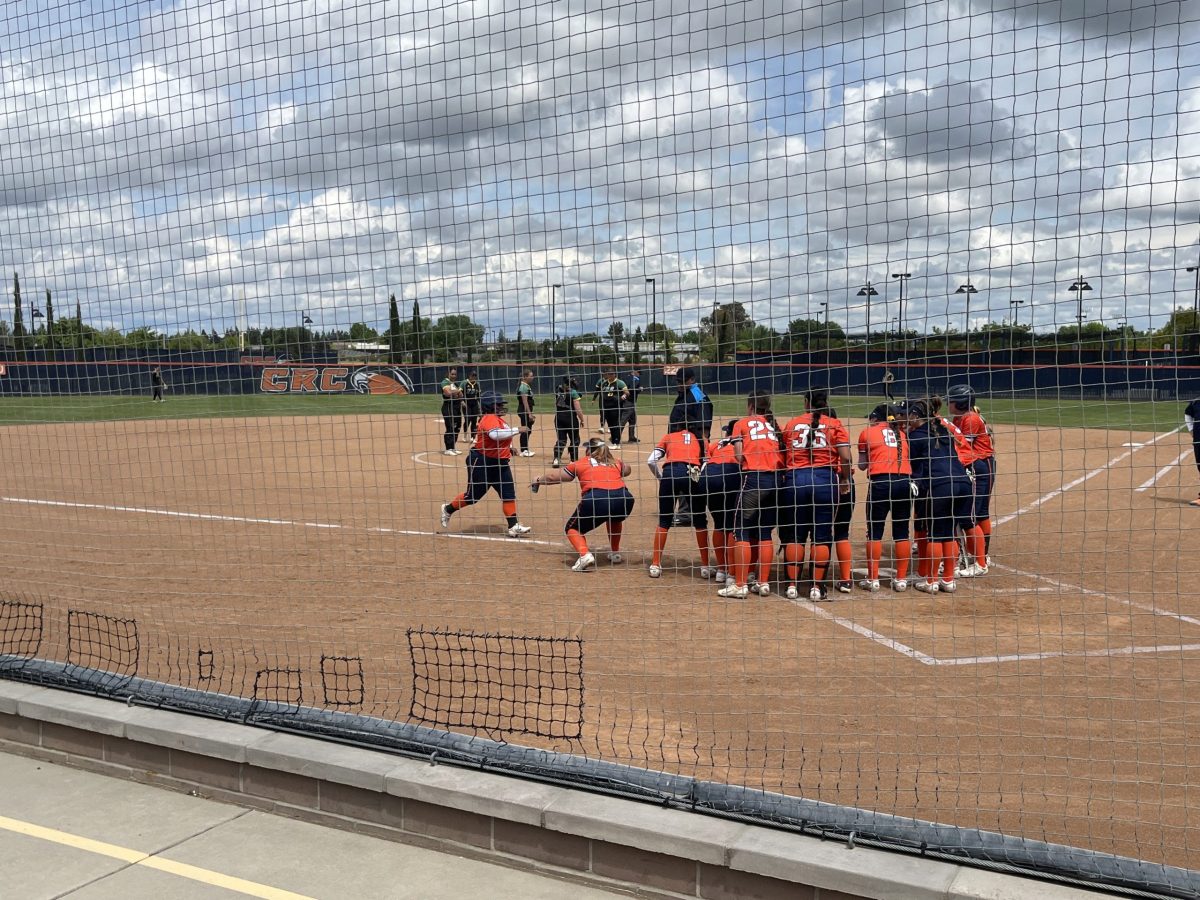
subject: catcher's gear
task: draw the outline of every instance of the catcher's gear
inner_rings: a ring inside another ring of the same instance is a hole
[[[507,412],[507,403],[504,396],[494,391],[484,391],[480,398],[480,407],[483,412],[494,414],[502,414]]]

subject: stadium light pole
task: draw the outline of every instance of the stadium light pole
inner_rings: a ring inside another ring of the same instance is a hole
[[[646,277],[645,282],[651,286],[652,306],[650,321],[650,326],[653,326],[656,315],[656,279],[653,277]],[[655,342],[652,337],[650,341],[651,347],[651,359],[656,361],[657,357],[655,350]]]
[[[870,327],[871,297],[878,296],[879,292],[874,288],[869,279],[862,288],[860,288],[856,295],[860,297],[865,297],[866,315],[866,329],[865,348],[869,352],[870,342]]]
[[[43,314],[31,300],[30,305],[29,345],[32,350],[34,344],[34,337],[36,330],[36,324],[35,320],[39,318],[44,318]]]
[[[907,272],[901,273],[891,273],[891,278],[899,280],[900,287],[899,308],[897,318],[897,337],[900,342],[900,346],[903,351],[905,345],[902,332],[904,319],[904,287],[905,281],[911,278],[911,274]]]
[[[561,284],[552,284],[551,313],[551,325],[552,341],[557,341],[556,292],[563,287]]]
[[[1191,349],[1193,353],[1200,349],[1200,265],[1196,266],[1187,267],[1187,273],[1195,273],[1195,278],[1193,312],[1192,337],[1190,341]],[[1178,352],[1178,348],[1176,348],[1176,355]]]
[[[964,332],[969,365],[970,343],[970,320],[969,315],[971,299],[971,295],[978,293],[978,291],[971,282],[967,282],[956,289],[954,294],[965,295]]]
[[[1025,304],[1025,300],[1010,300],[1009,304],[1012,310],[1011,314],[1010,323],[1011,332],[1010,349],[1015,347],[1017,337],[1016,332],[1017,319],[1019,311],[1019,307]]]
[[[1086,280],[1078,277],[1068,290],[1076,294],[1077,306],[1077,334],[1076,347],[1077,353],[1080,353],[1082,348],[1082,326],[1085,316],[1082,308],[1084,292],[1093,290],[1091,286]]]

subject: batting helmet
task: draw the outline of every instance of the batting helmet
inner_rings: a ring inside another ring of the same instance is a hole
[[[946,400],[955,407],[962,409],[971,409],[975,404],[975,397],[973,389],[968,384],[958,384],[950,387],[946,394]]]
[[[878,405],[869,413],[868,418],[878,422],[885,422],[895,417],[895,410],[888,404],[884,403]]]
[[[495,414],[506,411],[507,405],[505,398],[500,393],[493,391],[484,391],[480,398],[480,406],[483,412]]]

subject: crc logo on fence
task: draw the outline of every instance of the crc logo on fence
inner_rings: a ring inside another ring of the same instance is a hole
[[[414,393],[413,383],[407,374],[400,370],[392,368],[381,369],[366,367],[353,368],[341,366],[268,366],[263,369],[260,382],[261,391],[267,393],[353,393],[376,395],[405,395]]]

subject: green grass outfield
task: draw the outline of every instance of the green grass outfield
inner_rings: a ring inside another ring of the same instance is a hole
[[[435,395],[375,396],[353,395],[263,395],[189,396],[169,395],[166,403],[156,404],[145,396],[61,396],[0,398],[0,425],[158,419],[187,419],[229,417],[418,414],[438,415],[440,401]],[[1165,402],[987,398],[980,403],[984,416],[994,423],[1035,425],[1043,427],[1079,427],[1156,432],[1169,430],[1182,424],[1184,402]],[[882,398],[842,397],[832,401],[842,417],[861,418]],[[674,394],[642,395],[638,409],[643,414],[666,414],[674,400]],[[745,414],[744,398],[732,396],[714,397],[718,421]],[[777,396],[776,414],[783,419],[803,410],[799,396]],[[590,419],[595,413],[595,405],[585,399],[583,406]],[[542,415],[550,398],[542,396]]]

